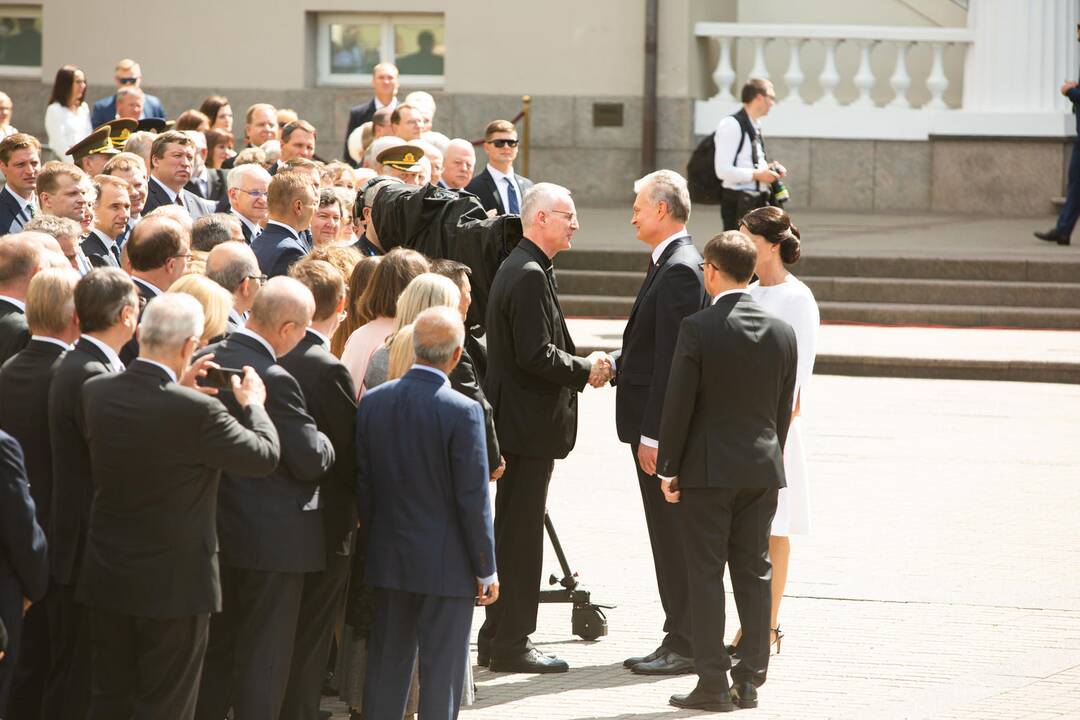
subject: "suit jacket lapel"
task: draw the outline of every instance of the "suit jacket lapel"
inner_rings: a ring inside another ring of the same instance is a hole
[[[489,191],[493,195],[496,206],[498,210],[499,214],[506,214],[506,210],[502,202],[501,196],[494,177],[485,166],[484,175],[486,184],[488,185]]]
[[[653,273],[644,280],[635,302],[627,323],[627,328],[629,328],[643,299],[662,268],[671,258],[677,249],[691,242],[690,236],[683,236],[671,242],[661,255]]]

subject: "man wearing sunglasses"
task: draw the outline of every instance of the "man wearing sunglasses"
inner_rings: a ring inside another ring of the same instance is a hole
[[[479,198],[485,210],[498,215],[511,214],[520,214],[521,202],[525,194],[534,184],[527,178],[515,174],[513,164],[518,152],[518,136],[513,124],[505,120],[495,120],[488,125],[485,131],[484,149],[488,159],[487,166],[465,187],[466,191],[475,195]]]
[[[117,63],[114,79],[118,90],[124,87],[141,88],[141,69],[138,63],[133,60],[125,58]],[[117,117],[116,105],[117,98],[115,94],[99,100],[93,106],[91,118],[92,127],[97,127]],[[166,116],[162,103],[156,96],[144,92],[144,101],[139,118],[157,118],[164,120]]]

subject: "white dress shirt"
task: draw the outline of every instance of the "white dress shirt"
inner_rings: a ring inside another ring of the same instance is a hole
[[[25,302],[9,296],[4,295],[0,295],[0,300],[8,302],[18,308],[21,312],[25,313],[26,307]]]
[[[177,198],[179,194],[175,192],[165,185],[152,175],[148,179],[157,185],[166,192],[167,195],[170,199],[171,204],[177,204]]]
[[[153,296],[155,297],[162,294],[162,290],[151,283],[136,276],[132,276],[132,280],[136,283],[150,290]]]
[[[31,219],[31,208],[35,205],[36,197],[32,191],[30,199],[24,198],[17,194],[9,185],[5,185],[2,191],[9,194],[16,200],[20,207],[20,214],[15,217],[10,227],[6,229],[0,229],[0,232],[19,232],[22,228]]]
[[[496,187],[500,195],[501,202],[506,213],[510,213],[510,209],[508,197],[508,180],[513,182],[514,191],[517,197],[519,212],[522,205],[522,201],[520,185],[517,181],[512,165],[508,173],[504,173],[489,164],[487,168],[495,182]]]
[[[106,249],[111,255],[113,247],[117,245],[115,239],[110,237],[104,232],[98,228],[92,226],[90,232],[95,234],[102,242],[105,246]]]
[[[137,361],[153,365],[165,371],[173,383],[177,382],[177,375],[172,369],[161,363],[156,361],[141,357],[138,357]]]
[[[753,175],[756,170],[767,169],[768,165],[760,139],[760,125],[757,121],[751,120],[758,139],[751,141],[749,135],[745,140],[741,149],[736,153],[743,133],[741,127],[734,116],[727,116],[720,121],[714,136],[716,149],[714,159],[716,176],[723,182],[725,188],[751,192],[758,192],[766,189],[753,179]],[[758,162],[756,168],[752,160],[753,156],[752,145],[757,145]]]
[[[83,334],[79,337],[94,345],[103,352],[108,360],[113,371],[118,372],[124,371],[125,367],[118,355],[112,348],[100,340],[90,335]]]
[[[70,350],[71,345],[55,337],[36,335],[32,335],[30,340],[51,343],[59,346],[66,350]]]

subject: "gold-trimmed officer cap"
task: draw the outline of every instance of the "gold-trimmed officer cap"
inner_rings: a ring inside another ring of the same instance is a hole
[[[420,161],[424,156],[424,151],[420,147],[406,144],[388,148],[380,153],[376,158],[377,163],[405,172],[420,172],[422,168]]]
[[[137,121],[129,119],[116,119],[103,124],[94,130],[109,128],[110,140],[113,146],[122,150],[124,144],[133,132],[137,129],[138,125]]]
[[[65,154],[72,156],[76,164],[89,155],[101,154],[108,155],[115,155],[121,153],[119,149],[115,148],[110,140],[110,127],[102,126],[67,150]]]

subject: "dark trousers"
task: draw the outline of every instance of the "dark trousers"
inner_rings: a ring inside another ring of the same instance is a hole
[[[200,720],[221,720],[232,707],[235,720],[278,720],[287,686],[305,577],[305,573],[285,573],[258,571],[221,566],[223,612],[211,616],[209,641],[201,679],[196,717]]]
[[[727,673],[730,668],[733,683],[751,680],[757,687],[765,682],[769,656],[771,600],[771,564],[768,554],[768,540],[777,502],[777,489],[683,488],[679,504],[688,572],[694,656],[699,684],[708,690],[720,692],[729,689]],[[733,669],[724,645],[725,607],[724,569],[726,564],[729,570],[742,631],[738,664]]]
[[[769,205],[769,192],[754,193],[743,191],[724,189],[721,195],[721,216],[724,230],[738,230],[743,216],[752,210]]]
[[[42,705],[50,664],[50,636],[47,599],[52,590],[51,585],[46,596],[31,606],[23,616],[22,629],[17,654],[12,652],[13,659],[17,657],[11,681],[7,712],[3,717],[12,720],[40,720],[42,716]]]
[[[7,717],[6,711],[11,683],[20,650],[23,624],[23,594],[21,585],[10,576],[0,579],[0,618],[6,630],[8,643],[4,657],[0,661],[0,717]]]
[[[327,570],[305,574],[293,653],[287,688],[280,717],[292,720],[318,720],[321,693],[326,673],[334,627],[344,601],[344,592],[350,566],[350,556],[336,555],[327,559]]]
[[[486,607],[486,619],[479,633],[478,644],[490,650],[491,655],[500,657],[516,655],[527,650],[530,633],[535,632],[543,558],[544,524],[547,492],[554,464],[554,459],[535,458],[509,454],[505,456],[507,467],[497,484],[494,525],[496,557],[500,584],[500,594],[497,602]]]
[[[56,583],[50,592],[47,602],[49,618],[51,649],[51,664],[42,709],[43,718],[63,718],[73,720],[84,720],[89,712],[91,692],[92,648],[88,609],[75,601],[76,586]]]
[[[643,503],[644,511],[652,552],[659,594],[665,615],[663,646],[685,657],[693,657],[686,562],[677,506],[666,501],[660,488],[660,480],[654,475],[647,475],[641,468],[637,460],[638,446],[632,444],[631,448]]]
[[[1080,215],[1080,137],[1073,144],[1072,153],[1068,170],[1067,188],[1065,202],[1060,212],[1057,224],[1058,231],[1065,237],[1070,237]]]
[[[464,651],[467,646],[474,602],[472,598],[433,596],[375,587],[374,624],[370,635],[362,711],[364,718],[396,720],[404,715],[414,664],[419,653],[419,717],[425,720],[457,719],[463,693],[467,658]]]
[[[93,683],[90,720],[114,720],[128,718],[136,720],[191,720],[194,716],[200,672],[207,643],[209,614],[178,618],[142,618],[92,607],[89,611],[93,649]]]

